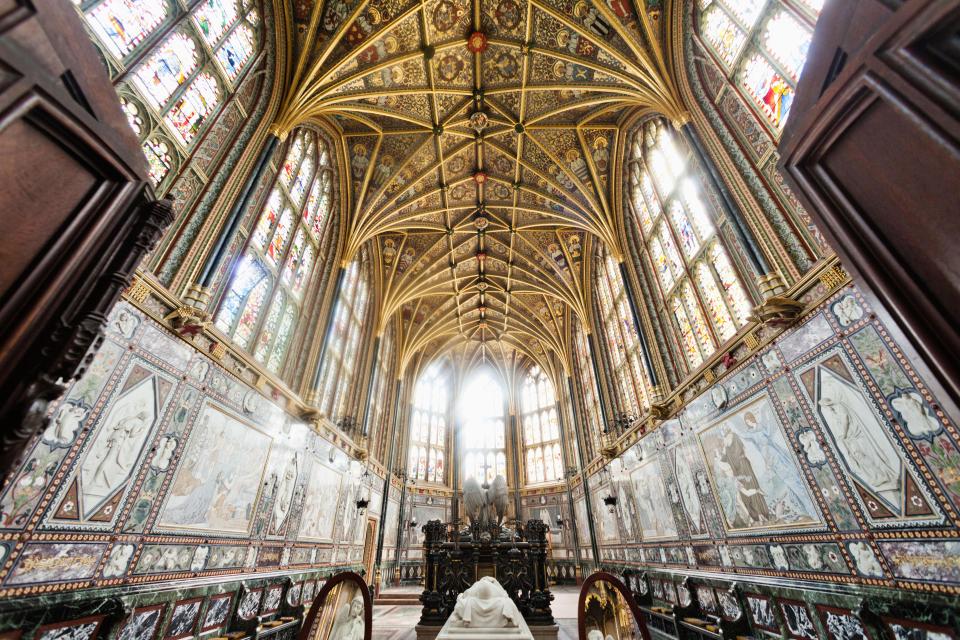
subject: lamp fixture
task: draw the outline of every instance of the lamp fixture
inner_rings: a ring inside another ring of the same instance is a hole
[[[618,497],[612,494],[609,494],[603,498],[604,505],[607,507],[609,513],[614,514],[616,513],[616,506],[618,502]]]

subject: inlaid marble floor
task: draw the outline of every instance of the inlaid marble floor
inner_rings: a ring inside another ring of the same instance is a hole
[[[415,627],[420,617],[420,607],[404,605],[374,605],[372,640],[415,640],[416,636]],[[563,585],[552,588],[554,594],[553,611],[559,626],[558,640],[577,640],[577,628],[576,611],[579,589],[571,585]],[[419,587],[400,587],[385,591],[386,594],[420,592]]]

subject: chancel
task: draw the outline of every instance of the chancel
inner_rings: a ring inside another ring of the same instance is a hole
[[[943,640],[960,638],[960,136],[958,0],[10,0],[0,3],[0,372],[0,640],[327,640],[503,638],[547,640]]]

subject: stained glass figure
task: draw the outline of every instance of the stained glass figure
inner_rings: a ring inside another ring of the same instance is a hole
[[[148,37],[168,16],[170,7],[166,0],[106,0],[90,10],[86,16],[86,20],[94,32],[114,56],[121,60]]]
[[[220,93],[217,82],[210,74],[201,73],[194,80],[187,89],[174,103],[170,108],[165,120],[181,141],[185,144],[189,144],[198,133],[204,120],[218,104]]]
[[[164,41],[152,55],[134,72],[135,82],[157,109],[163,110],[168,100],[188,79],[190,75],[197,67],[199,60],[196,42],[189,36],[183,33],[175,33]]]
[[[794,90],[790,83],[777,73],[767,60],[758,53],[748,60],[743,71],[741,82],[760,109],[777,128],[782,128],[789,114],[790,107],[793,100]]]
[[[207,0],[194,12],[194,19],[201,32],[202,36],[211,47],[215,47],[223,36],[237,20],[238,16],[237,9],[237,4],[235,0]]]
[[[734,23],[722,8],[715,4],[703,12],[701,27],[703,35],[712,46],[717,54],[728,67],[732,65],[743,46],[746,40],[746,34],[738,27]]]
[[[251,56],[254,45],[254,35],[252,29],[241,23],[233,32],[220,48],[216,52],[216,56],[227,75],[232,80],[238,76]]]

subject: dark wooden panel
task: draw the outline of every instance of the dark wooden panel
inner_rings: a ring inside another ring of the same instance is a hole
[[[116,93],[73,8],[67,0],[19,0],[13,5],[0,3],[0,224],[5,231],[0,237],[0,473],[16,465],[24,444],[44,423],[45,402],[59,395],[65,382],[81,372],[97,346],[108,312],[129,282],[135,268],[173,217],[170,202],[156,203],[146,180],[146,159],[121,110]]]
[[[32,212],[27,216],[17,216],[19,223],[5,226],[4,241],[0,247],[0,300],[37,256],[61,230],[63,224],[98,181],[87,169],[61,147],[45,132],[34,126],[26,119],[18,119],[0,133],[0,173],[6,177],[0,189],[0,198],[4,207],[14,215],[18,212]]]
[[[908,266],[919,283],[934,282],[938,277],[960,282],[960,251],[956,250],[960,229],[960,218],[956,190],[947,186],[958,179],[957,169],[960,158],[949,140],[935,140],[929,125],[906,105],[896,102],[889,95],[884,99],[875,99],[852,121],[846,123],[844,132],[833,145],[823,151],[819,163],[838,187],[842,186],[852,208],[848,215],[869,211],[877,222],[873,227],[877,242],[889,248],[899,261]],[[960,308],[960,298],[940,299],[944,314],[951,308]],[[957,290],[950,287],[944,293],[956,294]]]

